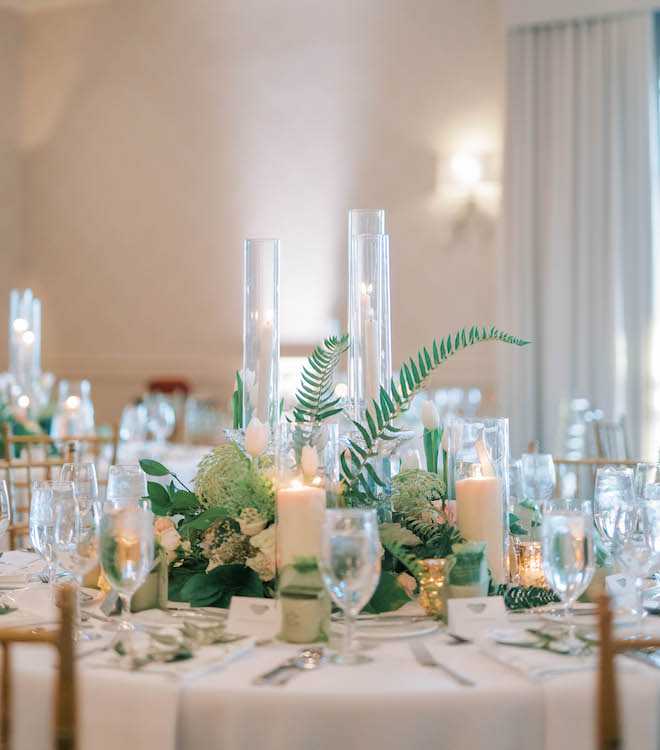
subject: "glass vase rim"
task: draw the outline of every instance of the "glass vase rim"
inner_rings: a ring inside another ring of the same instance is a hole
[[[347,213],[384,213],[386,209],[380,208],[349,208]]]
[[[281,238],[271,237],[250,237],[245,239],[244,241],[247,245],[247,243],[279,243]]]
[[[455,415],[449,416],[448,425],[455,423],[470,423],[472,424],[485,422],[496,423],[509,423],[509,417],[492,417],[488,416],[478,417],[471,417]],[[533,453],[528,455],[534,455]]]

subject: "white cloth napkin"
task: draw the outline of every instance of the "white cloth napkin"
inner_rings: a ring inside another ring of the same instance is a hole
[[[482,653],[515,670],[529,679],[538,680],[575,672],[588,672],[597,669],[597,657],[593,654],[574,656],[556,653],[548,650],[537,648],[527,648],[497,644],[485,634],[476,640],[476,644]]]

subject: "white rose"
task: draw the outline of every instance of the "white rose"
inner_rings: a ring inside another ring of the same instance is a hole
[[[158,536],[158,541],[166,552],[168,564],[172,562],[177,556],[175,551],[181,544],[181,538],[176,528],[170,527],[161,532]]]
[[[261,532],[250,539],[250,543],[254,548],[259,550],[268,555],[274,555],[275,551],[276,533],[276,526],[273,524]]]
[[[422,422],[426,430],[432,431],[436,429],[440,426],[440,419],[438,411],[435,405],[432,401],[425,401],[422,406]]]
[[[274,556],[272,558],[260,551],[257,555],[246,560],[246,565],[255,571],[264,582],[272,581],[275,578],[276,568]]]
[[[267,450],[270,438],[270,426],[266,423],[262,423],[257,417],[253,417],[247,427],[245,433],[245,448],[248,454],[254,458],[258,457]]]

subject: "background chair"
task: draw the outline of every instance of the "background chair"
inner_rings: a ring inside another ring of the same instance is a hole
[[[598,750],[622,750],[622,741],[620,730],[615,668],[615,654],[629,650],[641,650],[649,648],[660,648],[660,639],[652,639],[648,638],[617,640],[612,638],[612,614],[610,608],[610,598],[604,594],[599,603],[599,614],[600,634],[598,688],[597,698]]]
[[[75,678],[73,632],[75,625],[75,612],[74,597],[78,595],[77,587],[69,585],[60,586],[58,593],[58,603],[60,607],[60,626],[58,630],[31,629],[0,629],[0,642],[3,658],[0,686],[0,750],[10,750],[12,698],[12,675],[10,645],[17,643],[40,643],[51,644],[57,649],[59,660],[55,695],[54,730],[54,746],[56,750],[75,750],[77,730],[76,711],[76,682]]]

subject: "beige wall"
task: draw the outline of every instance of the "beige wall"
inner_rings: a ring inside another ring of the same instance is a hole
[[[229,395],[233,371],[241,361],[241,255],[244,236],[278,236],[282,238],[281,309],[283,353],[303,353],[329,330],[332,317],[345,323],[346,209],[355,206],[384,206],[391,236],[394,364],[416,347],[457,326],[494,322],[494,240],[491,222],[483,218],[460,232],[454,224],[460,206],[444,192],[444,157],[458,148],[473,146],[499,158],[503,93],[504,43],[496,0],[185,0],[109,0],[26,15],[22,134],[26,216],[24,237],[29,280],[44,302],[44,364],[60,376],[90,376],[99,417],[110,420],[150,375],[188,375],[201,390]],[[494,352],[489,344],[450,363],[438,382],[494,386]]]
[[[1,109],[0,124],[0,372],[7,368],[7,323],[9,291],[14,287],[22,284],[24,267],[21,256],[21,239],[22,201],[19,141],[19,122],[23,26],[19,16],[0,7],[0,105]]]

